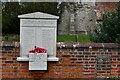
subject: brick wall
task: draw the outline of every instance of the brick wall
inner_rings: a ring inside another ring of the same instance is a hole
[[[97,14],[97,20],[102,20],[103,19],[102,14],[106,11],[115,11],[116,9],[116,5],[117,3],[113,1],[114,2],[96,2],[96,6]]]
[[[29,64],[28,62],[19,62],[16,60],[19,55],[20,55],[19,50],[19,42],[1,42],[2,50],[2,78],[88,78],[107,77],[119,77],[120,75],[120,48],[119,44],[111,43],[67,43],[57,43],[57,58],[58,56],[60,60],[57,62],[48,62],[48,70],[46,71],[30,71],[28,70]]]

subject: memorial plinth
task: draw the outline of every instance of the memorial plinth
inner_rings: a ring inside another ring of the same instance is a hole
[[[42,47],[46,49],[47,49],[48,58],[46,59],[49,61],[58,61],[58,58],[56,56],[56,38],[57,38],[56,36],[57,32],[56,34],[57,28],[57,19],[60,19],[58,18],[60,17],[56,16],[53,15],[40,12],[34,12],[36,13],[32,13],[20,15],[17,17],[20,18],[20,57],[17,58],[18,61],[29,61],[29,56],[28,58],[29,53],[28,51],[33,49],[35,45],[36,46]]]

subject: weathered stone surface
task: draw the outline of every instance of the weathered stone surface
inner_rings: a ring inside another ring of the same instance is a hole
[[[66,3],[63,10],[61,17],[61,18],[60,22],[61,21],[58,27],[58,34],[87,34],[87,33],[92,31],[94,26],[95,26],[96,22],[96,12],[94,10],[94,6],[88,5],[89,4],[74,3]]]

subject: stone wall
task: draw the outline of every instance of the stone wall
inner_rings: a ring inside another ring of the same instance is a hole
[[[87,34],[87,33],[92,31],[92,28],[94,28],[96,21],[96,14],[94,10],[94,6],[89,5],[84,3],[85,4],[77,3],[64,3],[64,6],[62,6],[63,8],[61,16],[59,25],[58,26],[58,34]]]
[[[48,70],[46,71],[29,71],[28,66],[29,68],[29,63],[27,62],[19,62],[15,59],[20,56],[19,49],[19,42],[3,42],[4,43],[0,45],[2,46],[2,51],[0,51],[2,54],[2,58],[1,56],[2,62],[2,78],[27,78],[31,79],[36,78],[100,78],[105,77],[103,78],[115,77],[119,77],[120,75],[120,45],[115,43],[71,43],[73,42],[68,43],[58,42],[57,45],[57,56],[59,59],[59,61],[57,62],[48,62]],[[16,43],[16,45],[14,44]]]
[[[103,15],[104,11],[108,10],[111,11],[115,11],[116,7],[116,2],[97,2],[93,3],[87,2],[85,3],[65,3],[64,7],[63,5],[62,7],[63,7],[61,16],[59,25],[58,26],[58,34],[87,34],[88,32],[92,32],[94,28],[94,26],[99,26],[97,25],[96,24],[98,20],[98,22],[102,20],[102,13]]]

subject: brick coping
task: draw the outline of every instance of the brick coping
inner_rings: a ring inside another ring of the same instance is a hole
[[[57,44],[57,48],[120,48],[120,44],[118,43],[87,43],[73,42],[57,42],[56,46]],[[0,47],[4,47],[2,48],[7,47],[18,47],[19,49],[20,43],[21,42],[13,41],[0,41]]]

